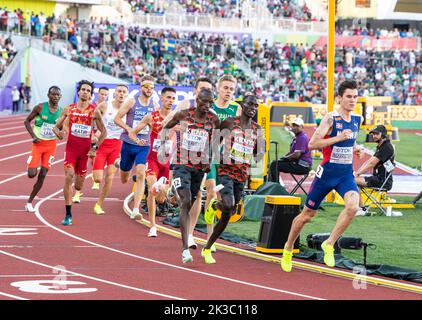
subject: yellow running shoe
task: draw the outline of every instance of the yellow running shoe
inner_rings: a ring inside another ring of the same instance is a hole
[[[286,272],[291,272],[292,268],[292,261],[293,251],[289,251],[284,248],[283,253],[280,264],[283,271]]]
[[[213,253],[217,251],[216,245],[215,244],[211,244],[213,245],[210,247],[211,252]]]
[[[100,186],[100,184],[95,182],[95,180],[92,185],[92,190],[99,190]]]
[[[83,194],[82,192],[78,191],[76,191],[74,196],[72,198],[72,202],[75,203],[80,203],[80,198]]]
[[[216,263],[216,261],[213,257],[211,251],[211,249],[207,249],[203,248],[201,252],[201,256],[204,257],[205,263],[208,264],[212,264]]]
[[[100,215],[105,214],[105,212],[97,202],[94,207],[94,210],[95,214]]]
[[[212,199],[209,204],[204,214],[204,219],[207,225],[208,223],[209,225],[214,223],[214,218],[216,213],[216,209],[214,209],[214,205],[217,201],[216,199]]]
[[[326,241],[324,241],[321,245],[321,247],[324,253],[324,257],[323,259],[325,264],[330,267],[334,267],[335,265],[334,251],[334,247],[333,246],[326,243]]]

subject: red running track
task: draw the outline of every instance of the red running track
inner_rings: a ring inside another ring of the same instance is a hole
[[[366,290],[355,290],[351,280],[299,269],[295,269],[289,274],[283,273],[278,264],[258,260],[227,252],[219,251],[214,255],[217,261],[216,265],[206,265],[200,256],[200,249],[192,251],[195,263],[184,265],[181,261],[181,240],[161,233],[157,238],[147,238],[148,228],[129,219],[123,211],[123,200],[131,190],[132,185],[122,185],[117,177],[104,209],[108,213],[99,217],[91,212],[95,203],[96,191],[91,190],[91,181],[86,181],[82,202],[73,206],[74,225],[65,228],[60,223],[64,215],[64,207],[62,190],[64,179],[62,162],[64,143],[58,147],[55,164],[49,172],[44,186],[36,200],[39,211],[34,214],[27,213],[23,209],[34,182],[26,177],[26,160],[31,146],[30,141],[18,143],[30,139],[24,133],[23,116],[0,118],[0,267],[0,299],[135,299],[140,300],[163,299],[209,299],[252,300],[377,299],[422,299],[420,294],[368,284]],[[199,232],[196,236],[203,237]]]

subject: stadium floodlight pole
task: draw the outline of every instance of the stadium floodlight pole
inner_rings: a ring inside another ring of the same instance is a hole
[[[327,93],[326,91],[327,97],[327,108],[328,112],[333,111],[334,107],[334,70],[335,48],[335,14],[336,0],[328,0],[328,37],[327,60]]]

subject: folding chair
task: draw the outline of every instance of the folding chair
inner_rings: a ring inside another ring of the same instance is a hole
[[[365,201],[364,206],[368,206],[370,209],[370,207],[373,203],[377,208],[381,210],[384,215],[387,215],[387,209],[383,207],[381,197],[382,193],[387,193],[390,189],[385,188],[385,185],[392,175],[395,168],[395,164],[390,160],[387,160],[383,165],[386,170],[388,174],[381,186],[382,187],[376,188],[362,188],[362,192],[368,197]],[[367,201],[370,201],[368,205]]]
[[[296,185],[295,186],[290,193],[290,195],[294,195],[296,191],[297,191],[300,187],[305,194],[306,195],[308,195],[306,191],[302,186],[302,183],[308,178],[309,174],[309,172],[304,175],[303,175],[301,179],[299,181],[291,172],[290,174],[295,181],[296,181]]]

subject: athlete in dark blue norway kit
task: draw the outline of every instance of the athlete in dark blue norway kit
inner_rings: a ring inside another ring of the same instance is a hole
[[[345,130],[349,129],[351,132],[348,139],[323,148],[323,159],[316,171],[315,178],[311,186],[310,191],[306,199],[305,205],[311,209],[317,210],[321,202],[331,190],[336,190],[343,199],[346,192],[353,190],[359,193],[358,188],[353,175],[353,154],[355,142],[360,126],[361,119],[360,115],[351,114],[351,119],[348,123],[336,110],[332,114],[333,122],[331,134],[325,136],[324,138],[331,138],[341,134]]]
[[[340,105],[337,111],[328,113],[322,120],[320,125],[316,130],[309,143],[309,149],[322,149],[324,157],[316,172],[316,176],[314,180],[302,211],[293,221],[287,242],[284,247],[281,265],[283,271],[290,272],[292,268],[292,257],[294,244],[305,224],[309,222],[316,215],[317,209],[327,193],[334,189],[344,198],[345,206],[337,220],[336,224],[327,240],[322,243],[321,247],[324,252],[324,263],[331,267],[335,267],[334,244],[340,238],[351,222],[359,208],[359,192],[353,174],[353,161],[354,145],[361,122],[361,115],[351,114],[357,103],[357,83],[352,80],[346,80],[339,85],[337,97]]]

